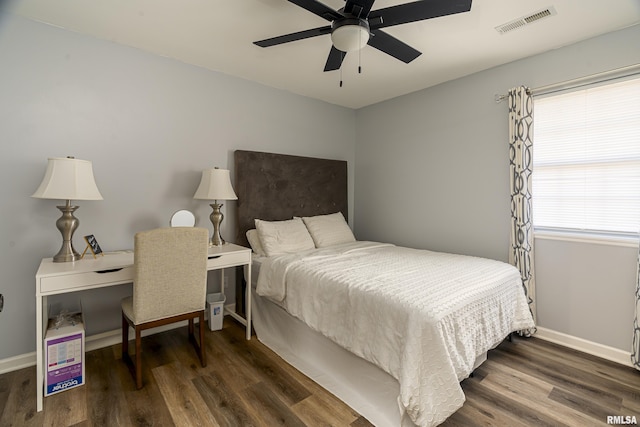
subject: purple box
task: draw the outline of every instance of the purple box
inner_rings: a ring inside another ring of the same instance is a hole
[[[56,325],[53,319],[49,319],[49,326],[46,333],[44,346],[45,354],[45,396],[53,394],[84,384],[85,380],[84,357],[84,326],[81,313],[66,317],[62,323]]]

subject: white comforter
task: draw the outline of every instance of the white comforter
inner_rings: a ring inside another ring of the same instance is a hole
[[[517,269],[505,263],[480,258],[404,248],[373,242],[354,242],[321,249],[271,257],[262,262],[256,292],[277,302],[293,315],[346,349],[373,363],[397,379],[400,385],[399,405],[401,413],[420,426],[432,426],[440,423],[462,406],[464,395],[459,382],[470,374],[476,357],[492,348],[513,331],[534,327]]]

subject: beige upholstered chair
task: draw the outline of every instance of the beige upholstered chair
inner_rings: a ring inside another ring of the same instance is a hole
[[[189,339],[198,353],[202,367],[206,366],[204,339],[207,268],[208,244],[208,232],[205,228],[185,227],[162,228],[136,233],[134,245],[134,273],[133,296],[122,300],[122,356],[135,378],[137,389],[142,388],[141,352],[141,331],[179,321],[188,320]],[[131,359],[128,351],[129,325],[135,330],[135,364]],[[199,318],[199,345],[194,336],[194,318]]]

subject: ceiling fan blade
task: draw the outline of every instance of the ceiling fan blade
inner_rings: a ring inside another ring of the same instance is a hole
[[[324,71],[332,71],[340,69],[342,63],[347,53],[339,50],[332,46],[325,65]]]
[[[302,31],[279,36],[254,42],[255,45],[262,47],[268,47],[281,44],[304,39],[332,33],[331,32],[331,26],[325,26],[312,29]]]
[[[415,49],[390,35],[380,30],[372,30],[373,36],[369,39],[368,44],[373,47],[398,59],[406,63],[413,61],[416,58],[422,54]]]
[[[288,1],[301,7],[312,13],[329,21],[344,17],[341,13],[315,0],[288,0]]]
[[[371,8],[375,0],[347,0],[343,12],[346,14],[350,14],[362,19],[366,19],[371,11]]]
[[[369,21],[372,29],[382,28],[423,20],[464,12],[468,12],[471,8],[472,0],[423,0],[398,5],[372,11],[369,17]]]

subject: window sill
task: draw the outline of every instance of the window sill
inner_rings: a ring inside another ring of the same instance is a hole
[[[534,231],[534,239],[551,240],[557,240],[571,242],[617,246],[637,248],[639,244],[639,238],[637,237],[618,236],[608,235],[596,235],[569,231],[545,230]]]

